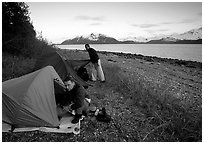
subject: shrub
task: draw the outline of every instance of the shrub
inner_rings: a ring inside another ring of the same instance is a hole
[[[2,79],[3,81],[17,77],[21,76],[28,73],[32,71],[36,60],[33,58],[26,58],[22,56],[18,56],[12,55],[8,53],[3,53],[2,58]]]

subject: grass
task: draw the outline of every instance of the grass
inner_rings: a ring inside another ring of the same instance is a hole
[[[177,98],[172,96],[169,90],[171,86],[167,79],[160,87],[156,87],[150,83],[149,83],[143,78],[138,79],[129,75],[128,76],[121,73],[116,73],[112,66],[104,69],[107,73],[109,71],[108,75],[112,80],[109,86],[112,85],[112,89],[125,97],[122,101],[125,101],[125,107],[131,109],[136,109],[136,113],[132,112],[132,116],[130,115],[123,116],[116,119],[123,119],[121,123],[128,122],[128,119],[140,118],[136,120],[137,132],[138,141],[180,141],[184,142],[195,141],[202,141],[202,109],[193,110],[187,105],[182,105],[181,101]]]
[[[54,134],[38,132],[13,133],[3,133],[3,141],[98,141],[139,141],[141,142],[146,141],[152,142],[154,141],[173,142],[186,142],[197,141],[202,142],[202,108],[192,109],[190,105],[181,102],[181,100],[173,96],[170,91],[173,87],[168,79],[164,79],[162,85],[157,86],[146,80],[145,77],[135,77],[134,75],[130,75],[122,71],[121,68],[113,64],[103,65],[107,81],[104,84],[96,83],[95,87],[90,89],[89,92],[91,94],[93,103],[94,104],[100,107],[105,106],[114,120],[109,124],[102,123],[89,119],[83,120],[81,127],[81,134],[77,136],[76,135]],[[20,57],[14,57],[8,54],[3,54],[3,66],[2,73],[3,81],[9,79],[23,75],[32,71],[35,63],[35,59],[31,59]],[[76,56],[76,53],[66,52],[62,51],[71,59]],[[78,57],[85,58],[84,54],[77,52]]]
[[[144,121],[148,121],[148,125],[151,127],[148,131],[145,136],[141,136],[143,141],[180,141],[185,142],[194,141],[198,141],[202,139],[202,120],[201,109],[197,112],[189,110],[183,106],[181,104],[179,99],[173,97],[167,92],[155,90],[155,88],[148,85],[145,81],[140,79],[140,80],[131,84],[127,85],[128,81],[122,80],[122,83],[119,83],[117,91],[124,93],[130,97],[131,101],[130,105],[135,106],[140,109],[140,110],[145,116]],[[127,90],[120,89],[126,87]],[[166,89],[169,88],[165,84]]]

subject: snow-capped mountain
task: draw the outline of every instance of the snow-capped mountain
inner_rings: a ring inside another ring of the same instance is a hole
[[[178,39],[171,37],[165,37],[167,38],[162,38],[163,41],[174,42],[178,41]]]
[[[85,35],[78,37],[80,38],[87,39],[92,41],[96,41],[101,37],[108,37],[106,35],[97,33],[92,33],[89,35]]]
[[[72,39],[68,39],[62,42],[61,44],[83,44],[87,43],[98,44],[122,44],[145,43],[185,43],[202,43],[202,28],[198,28],[200,29],[194,29],[181,34],[164,35],[160,35],[160,36],[148,38],[140,37],[128,37],[120,39],[118,39],[118,40],[112,37],[107,36],[103,34],[96,33],[92,33],[89,35],[78,36]]]
[[[106,43],[111,44],[115,44],[119,42],[114,38],[110,37],[109,37],[103,34],[97,34],[91,33],[90,35],[86,35],[75,37],[76,38],[66,40],[61,43],[62,44],[81,44],[90,43],[95,44],[93,43],[98,44],[102,44]]]
[[[177,39],[184,40],[195,40],[202,39],[202,28],[198,28],[200,29],[193,29],[184,33],[180,34],[174,34],[170,36],[173,37]]]
[[[200,29],[193,29],[184,33],[180,34],[163,35],[152,37],[147,38],[143,37],[129,37],[121,39],[119,40],[126,41],[142,42],[147,42],[153,40],[159,40],[161,39],[165,41],[169,41],[184,40],[195,40],[202,39],[202,28],[198,28]]]
[[[119,41],[128,41],[141,42],[147,42],[150,40],[148,38],[142,37],[130,37],[130,36],[126,38],[119,39]]]

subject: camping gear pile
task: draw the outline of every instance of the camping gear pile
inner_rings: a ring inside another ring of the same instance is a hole
[[[51,51],[37,60],[34,70],[34,72],[28,74],[20,77],[5,81],[2,84],[2,126],[3,132],[11,131],[13,132],[38,130],[48,132],[72,133],[78,134],[80,131],[80,121],[76,124],[71,124],[71,120],[73,119],[73,115],[68,113],[68,114],[59,120],[57,114],[55,96],[59,95],[63,92],[63,88],[64,84],[63,81],[67,75],[71,75],[76,82],[80,84],[86,88],[92,85],[87,82],[88,81],[85,69],[83,69],[91,60],[70,60],[66,59],[60,55],[57,51]],[[96,116],[99,120],[103,121],[102,117],[106,117],[110,122],[110,118],[106,116],[105,109],[101,109]],[[80,77],[78,74],[80,73],[84,74]],[[78,69],[81,71],[77,74]]]

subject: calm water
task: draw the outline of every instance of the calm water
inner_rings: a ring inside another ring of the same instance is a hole
[[[94,48],[99,51],[121,52],[125,53],[140,54],[141,54],[145,56],[154,56],[158,57],[167,58],[178,59],[195,61],[202,62],[202,44],[91,44],[90,46]],[[76,49],[85,50],[84,45],[56,45],[60,48],[65,49]]]

